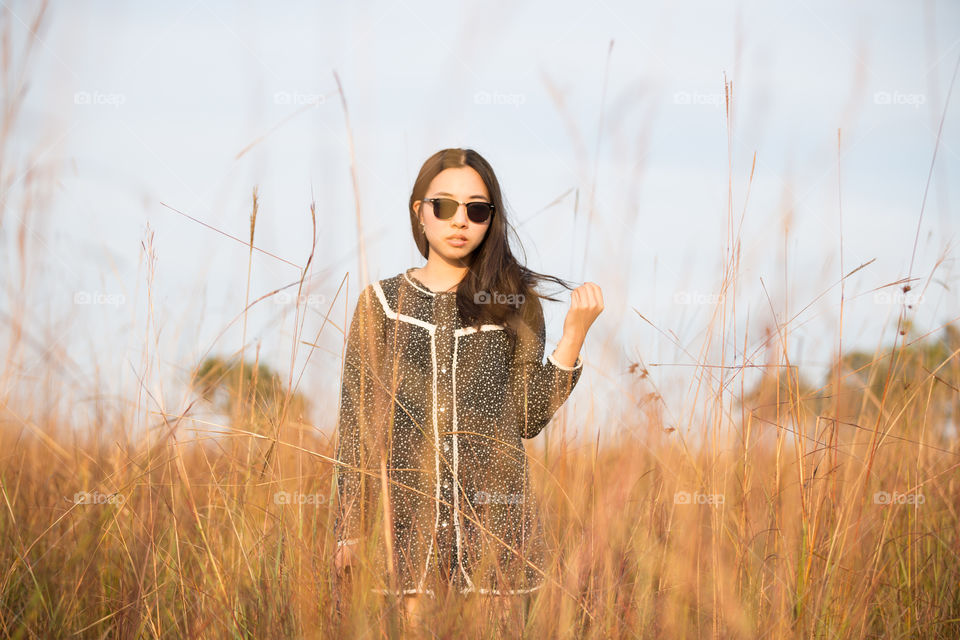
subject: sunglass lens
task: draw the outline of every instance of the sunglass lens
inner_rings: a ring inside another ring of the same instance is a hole
[[[467,204],[467,214],[470,220],[475,223],[480,224],[485,223],[490,214],[491,208],[490,203],[471,203]]]
[[[434,211],[437,218],[445,220],[453,217],[456,213],[459,203],[454,200],[445,198],[438,198],[433,200],[434,206]]]

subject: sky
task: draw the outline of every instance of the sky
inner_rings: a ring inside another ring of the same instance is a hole
[[[715,387],[720,375],[692,364],[734,365],[763,356],[764,329],[780,326],[792,363],[818,385],[839,345],[872,350],[893,341],[901,299],[890,283],[917,277],[909,317],[924,333],[960,317],[956,263],[960,97],[950,91],[960,57],[960,5],[946,1],[865,3],[795,2],[507,2],[233,3],[202,0],[163,3],[53,2],[36,32],[37,3],[2,1],[15,64],[5,79],[5,103],[22,96],[18,115],[3,141],[3,207],[0,216],[4,331],[11,331],[10,317],[25,317],[30,336],[17,355],[23,381],[50,370],[64,389],[58,401],[81,420],[109,395],[136,428],[155,423],[157,410],[175,414],[187,405],[189,371],[203,356],[245,350],[293,376],[316,408],[312,418],[320,431],[334,426],[344,325],[363,286],[356,211],[360,210],[369,279],[383,279],[423,263],[410,233],[406,202],[421,163],[439,148],[470,147],[484,155],[496,171],[529,268],[602,288],[605,307],[584,345],[585,372],[566,407],[574,425],[597,425],[606,432],[637,428],[637,404],[648,390],[629,366],[640,362],[663,395],[665,423],[696,432],[699,373]],[[295,305],[274,296],[238,320],[246,302],[298,280],[312,247],[311,202],[316,210],[316,250],[310,270],[301,339],[295,350]],[[570,294],[547,307],[548,354],[559,339]],[[254,188],[258,195],[258,217],[247,291],[250,217]],[[721,283],[739,238],[736,286],[721,293]],[[26,230],[26,264],[18,249],[21,229]]]

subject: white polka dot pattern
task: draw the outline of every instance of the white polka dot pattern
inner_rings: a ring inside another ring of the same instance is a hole
[[[454,292],[433,292],[408,271],[367,286],[361,293],[350,324],[341,389],[337,453],[337,484],[339,503],[336,526],[338,545],[369,539],[378,543],[377,574],[384,578],[379,592],[435,593],[433,580],[445,580],[460,591],[497,594],[525,592],[541,587],[544,579],[528,562],[543,571],[545,549],[535,494],[531,490],[522,439],[537,436],[569,395],[583,371],[580,357],[572,368],[558,364],[551,355],[544,363],[545,328],[539,300],[526,303],[515,349],[502,325],[461,326]],[[389,486],[392,563],[386,561],[382,490]],[[387,576],[389,563],[396,569],[397,582],[394,588]]]

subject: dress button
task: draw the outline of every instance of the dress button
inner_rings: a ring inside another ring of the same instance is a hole
[[[444,449],[445,451],[449,451],[450,445],[448,443],[444,443]]]
[[[440,409],[441,412],[444,412],[445,410],[444,406],[443,408],[442,406]]]
[[[441,370],[442,373],[446,373],[447,370],[446,367],[443,367]]]
[[[447,527],[448,526],[448,522],[446,521],[445,520],[442,524],[443,527]]]

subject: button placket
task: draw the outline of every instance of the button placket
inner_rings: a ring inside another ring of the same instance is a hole
[[[442,488],[441,495],[444,502],[442,506],[439,535],[452,537],[452,522],[455,516],[453,504],[456,485],[453,475],[454,455],[451,432],[453,428],[452,422],[453,414],[452,377],[449,373],[452,369],[453,328],[455,324],[452,317],[455,312],[455,296],[447,295],[437,295],[434,299],[434,321],[437,328],[436,333],[438,352],[441,356],[438,365],[438,416],[442,438],[443,463],[441,465],[441,476],[439,480]],[[452,547],[456,547],[456,541],[452,540]]]

